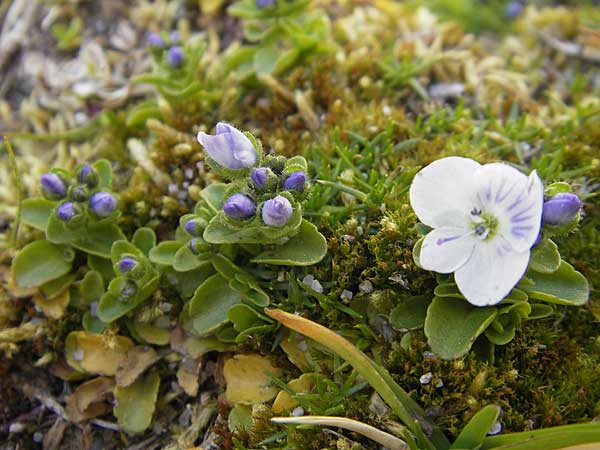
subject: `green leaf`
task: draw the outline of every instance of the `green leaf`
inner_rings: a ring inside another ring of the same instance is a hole
[[[211,262],[217,272],[219,272],[221,275],[229,280],[234,279],[236,274],[237,274],[243,271],[238,267],[229,259],[225,256],[221,254],[215,254],[211,260]]]
[[[203,254],[197,255],[192,252],[188,245],[184,245],[176,252],[173,264],[173,269],[180,272],[185,272],[196,269],[208,261],[211,255],[205,255]]]
[[[110,257],[113,264],[117,264],[121,260],[122,256],[126,254],[130,255],[134,255],[138,257],[143,257],[142,252],[134,245],[126,240],[119,240],[114,242],[111,248]]]
[[[87,265],[93,270],[97,271],[101,275],[104,282],[107,283],[115,277],[115,274],[112,262],[109,260],[92,255],[88,254],[87,257]]]
[[[261,326],[266,324],[264,323],[273,323],[272,319],[264,315],[247,305],[240,303],[230,307],[227,313],[227,317],[232,323],[234,327],[237,331],[241,332],[254,326]]]
[[[19,251],[13,260],[12,265],[12,276],[18,286],[25,288],[37,287],[56,279],[70,272],[75,255],[72,249],[67,246],[54,244],[46,240],[39,240],[29,244]]]
[[[160,378],[157,372],[153,372],[140,376],[134,383],[126,387],[115,387],[114,392],[116,403],[113,412],[121,428],[126,432],[131,434],[140,433],[147,429],[150,425],[155,409],[160,382]]]
[[[135,297],[126,299],[115,294],[119,289],[122,277],[114,278],[109,285],[109,290],[102,296],[97,309],[97,315],[103,322],[108,323],[112,322],[123,316],[145,301],[158,287],[160,278],[160,274],[149,280],[140,290]]]
[[[160,243],[155,247],[150,250],[149,254],[149,258],[152,263],[172,266],[175,261],[175,256],[177,252],[184,244],[178,241],[165,241]]]
[[[477,412],[465,426],[450,448],[450,450],[461,449],[475,449],[479,447],[485,439],[488,432],[496,422],[500,413],[500,408],[495,405],[488,405]]]
[[[233,432],[237,430],[242,431],[249,430],[252,425],[252,407],[249,405],[240,404],[236,404],[231,410],[228,417],[228,427],[231,432]]]
[[[152,248],[156,246],[156,236],[154,231],[150,228],[146,227],[141,228],[137,229],[132,238],[132,243],[147,256]]]
[[[315,264],[321,261],[327,253],[327,242],[325,238],[312,223],[302,219],[299,232],[286,243],[282,245],[276,246],[273,249],[265,251],[252,259],[252,262],[266,264],[296,266],[307,266]]]
[[[79,238],[72,242],[72,245],[76,248],[90,254],[103,258],[111,258],[111,246],[115,241],[127,239],[118,226],[114,224],[99,223],[101,224],[91,225],[85,229],[85,233]]]
[[[532,271],[528,271],[526,276],[534,285],[526,285],[522,283],[518,287],[526,291],[530,298],[551,303],[574,306],[580,306],[588,302],[589,296],[589,284],[586,278],[569,264],[562,260],[559,269],[551,274],[545,274]]]
[[[39,287],[40,292],[45,299],[51,299],[57,296],[62,293],[65,289],[69,287],[77,277],[77,274],[68,273],[68,274],[43,284]]]
[[[200,335],[204,335],[209,334],[228,322],[227,312],[231,306],[241,302],[241,295],[236,291],[230,288],[227,280],[217,273],[207,279],[199,286],[190,302],[189,315],[193,322],[193,329]]]
[[[208,186],[201,191],[201,197],[216,214],[219,211],[223,208],[225,193],[229,185],[222,183],[215,183]]]
[[[47,222],[46,227],[46,238],[50,241],[56,243],[62,244],[71,243],[80,237],[80,232],[76,229],[72,229],[67,226],[64,221],[60,220],[55,214],[51,214]]]
[[[529,264],[529,268],[534,271],[541,273],[552,273],[559,269],[561,258],[556,244],[551,239],[545,239],[538,245],[532,249],[531,256]]]
[[[409,330],[423,328],[428,308],[431,302],[424,296],[415,296],[407,298],[401,299],[401,302],[390,312],[389,320],[392,327],[398,330]]]
[[[203,233],[204,240],[209,243],[214,244],[280,244],[284,238],[290,237],[296,233],[301,224],[302,218],[302,214],[300,208],[294,208],[292,216],[286,225],[279,227],[273,227],[262,224],[258,217],[248,221],[242,225],[233,225],[221,210],[210,222]]]
[[[92,164],[93,168],[97,171],[99,178],[99,188],[103,189],[110,190],[112,186],[112,165],[108,160],[104,159],[100,159]]]
[[[45,231],[48,220],[52,214],[55,204],[56,203],[40,197],[41,198],[32,198],[23,200],[22,204],[21,219],[22,223],[33,227],[41,231]]]
[[[480,450],[504,449],[517,450],[556,450],[560,449],[583,450],[591,450],[597,446],[583,445],[585,444],[600,443],[600,423],[591,423],[559,426],[550,428],[523,432],[502,434],[486,437]]]
[[[254,70],[258,75],[265,74],[271,74],[273,71],[278,60],[282,53],[282,51],[276,47],[266,46],[258,49],[254,55],[253,64]]]
[[[527,319],[528,320],[532,320],[544,318],[548,317],[552,315],[554,311],[554,309],[551,305],[535,303],[531,303],[531,312]]]
[[[435,297],[428,309],[424,328],[431,350],[444,359],[452,359],[461,357],[468,352],[476,338],[493,322],[497,315],[497,307],[474,307],[467,302],[459,299],[450,299]]]
[[[180,272],[170,269],[166,274],[167,279],[172,283],[183,298],[187,299],[193,296],[196,290],[207,278],[215,273],[215,272],[210,262],[204,262],[202,265],[195,269],[187,272]]]
[[[526,301],[517,301],[517,302],[507,304],[503,303],[499,305],[499,314],[485,332],[485,336],[495,345],[505,345],[514,338],[516,329],[519,323],[528,317],[531,311],[531,305]]]
[[[86,311],[82,318],[82,325],[84,330],[89,333],[101,334],[104,330],[105,326],[103,322],[97,317],[91,315],[89,311]]]
[[[434,290],[435,296],[439,297],[450,298],[465,299],[463,295],[460,292],[456,284],[454,283],[444,283],[442,284],[438,284]]]
[[[102,276],[100,273],[94,270],[91,270],[86,273],[79,286],[81,299],[84,304],[89,305],[95,301],[99,301],[104,293],[104,284]]]

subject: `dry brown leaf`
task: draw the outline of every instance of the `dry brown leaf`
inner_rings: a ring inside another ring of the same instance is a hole
[[[65,289],[62,293],[51,299],[47,299],[41,294],[39,292],[33,295],[32,299],[38,308],[40,308],[47,317],[54,319],[58,319],[63,316],[70,301],[70,293],[69,289]]]
[[[72,395],[68,396],[67,401],[66,409],[69,419],[75,422],[81,422],[101,415],[109,411],[111,406],[104,402],[107,396],[112,393],[115,383],[112,378],[104,377],[98,377],[79,385]]]
[[[199,375],[202,364],[200,359],[184,358],[180,364],[177,374],[178,385],[183,389],[186,394],[193,397],[197,395],[199,387]]]
[[[58,450],[62,441],[65,431],[69,427],[69,423],[61,418],[57,418],[54,424],[49,430],[44,437],[43,444],[43,450]]]
[[[130,385],[148,368],[161,358],[160,357],[153,348],[144,346],[136,346],[127,352],[126,356],[121,360],[116,372],[115,377],[116,385],[120,387],[125,387]]]
[[[75,331],[68,334],[65,344],[65,355],[68,364],[72,367],[83,372],[94,373],[111,376],[115,374],[120,364],[125,358],[126,354],[134,345],[130,339],[124,336],[107,336],[79,331]]]
[[[223,372],[227,386],[225,394],[227,401],[231,404],[235,404],[239,403],[246,404],[264,403],[273,399],[279,391],[277,387],[273,385],[267,372],[269,372],[277,376],[281,375],[281,370],[273,365],[269,359],[257,354],[239,354],[232,357],[225,362]]]

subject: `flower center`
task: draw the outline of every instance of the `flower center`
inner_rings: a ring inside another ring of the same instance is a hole
[[[489,214],[485,213],[475,207],[471,212],[471,219],[472,223],[473,231],[481,240],[487,240],[494,236],[498,226],[498,222],[497,218]]]

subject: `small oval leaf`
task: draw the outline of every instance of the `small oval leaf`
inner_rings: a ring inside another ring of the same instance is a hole
[[[67,274],[71,269],[74,256],[74,252],[66,246],[52,243],[46,240],[40,240],[31,243],[24,247],[14,258],[12,264],[12,276],[18,285],[25,288],[36,287]]]

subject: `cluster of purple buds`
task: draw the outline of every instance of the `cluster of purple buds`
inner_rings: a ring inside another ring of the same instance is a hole
[[[89,164],[83,164],[77,173],[76,182],[69,187],[69,183],[62,177],[56,173],[50,172],[43,174],[40,179],[42,190],[44,197],[50,200],[61,200],[68,197],[68,201],[63,202],[56,210],[56,216],[61,220],[65,222],[71,222],[75,217],[80,215],[83,210],[80,203],[89,201],[89,208],[97,217],[102,218],[107,217],[114,212],[117,206],[117,199],[112,193],[102,191],[94,193],[89,199],[88,189],[93,189],[98,185],[99,177],[95,170]]]
[[[163,38],[160,34],[152,32],[148,34],[148,44],[153,48],[162,50],[168,48],[166,59],[167,63],[172,67],[179,68],[182,64],[184,60],[184,53],[182,48],[180,45],[180,36],[177,31],[170,33],[168,39]]]
[[[582,206],[581,201],[578,196],[572,193],[558,193],[546,200],[543,206],[542,220],[543,224],[554,226],[558,226],[567,225],[573,222],[576,218]]]

